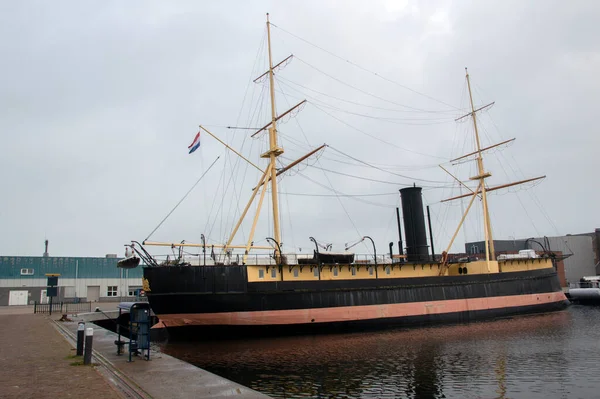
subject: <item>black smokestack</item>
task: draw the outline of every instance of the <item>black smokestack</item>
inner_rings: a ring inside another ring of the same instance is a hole
[[[421,192],[422,188],[418,187],[409,187],[400,190],[404,222],[407,260],[410,262],[425,261],[428,259],[428,248]]]

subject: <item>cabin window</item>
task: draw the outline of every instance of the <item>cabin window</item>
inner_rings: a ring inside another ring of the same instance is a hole
[[[118,287],[116,286],[108,286],[107,289],[107,296],[110,297],[116,297],[117,295],[117,291]]]
[[[136,292],[138,292],[140,291],[142,287],[128,287],[128,296],[136,296]]]
[[[294,269],[293,272],[293,273],[294,278],[297,278],[299,274],[299,273],[298,269]]]
[[[337,267],[334,267],[333,270],[333,276],[338,276],[338,271]]]
[[[20,274],[23,275],[33,275],[34,273],[34,269],[30,268],[23,268],[20,270]]]
[[[319,270],[316,266],[313,270],[314,277],[319,277]]]
[[[264,277],[264,271],[263,269],[259,269],[258,272],[258,277],[259,279],[263,279]]]
[[[389,266],[387,266],[385,270],[387,275],[389,275],[391,272],[391,270]]]
[[[353,267],[351,268],[352,276],[356,276],[356,267]]]
[[[373,267],[369,267],[369,275],[371,275],[371,277],[374,273]]]
[[[274,268],[272,268],[271,271],[271,276],[272,278],[276,278],[277,276],[277,270]]]

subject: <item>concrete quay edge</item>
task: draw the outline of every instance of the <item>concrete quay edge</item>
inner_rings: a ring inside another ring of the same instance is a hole
[[[134,356],[132,362],[128,362],[128,353],[117,355],[115,342],[118,336],[114,333],[93,324],[94,332],[93,344],[94,356],[93,363],[98,363],[110,369],[112,376],[103,373],[109,380],[121,377],[122,382],[130,387],[118,387],[122,391],[137,391],[137,394],[133,392],[124,392],[126,396],[134,395],[140,398],[204,398],[247,398],[266,399],[271,398],[266,395],[165,354],[151,349],[150,360],[147,361],[140,357]],[[66,332],[73,339],[76,335],[78,322],[61,322],[55,321],[56,327]],[[86,323],[86,327],[90,327],[90,323]],[[73,346],[75,341],[69,341]],[[109,381],[116,385],[115,381]]]

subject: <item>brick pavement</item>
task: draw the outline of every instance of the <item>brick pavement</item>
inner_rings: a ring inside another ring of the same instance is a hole
[[[80,398],[117,399],[121,397],[93,367],[69,365],[75,360],[67,357],[75,354],[75,350],[53,326],[47,316],[30,314],[14,314],[12,315],[0,315],[0,398]]]

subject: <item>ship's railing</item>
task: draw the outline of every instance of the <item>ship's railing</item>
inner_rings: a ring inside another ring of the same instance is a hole
[[[205,257],[203,254],[195,255],[185,254],[180,262],[188,264],[192,266],[239,265],[243,265],[243,254],[230,254],[216,253],[212,256],[207,253]],[[272,253],[252,253],[246,256],[246,265],[278,265]],[[312,253],[284,253],[286,264],[291,265],[299,264],[299,259],[313,259],[314,255]],[[371,254],[354,254],[354,264],[366,264],[375,265],[375,257]],[[389,254],[377,254],[376,264],[388,264],[397,263],[399,259],[392,259]],[[155,258],[158,264],[173,264],[173,256],[168,257],[164,256],[156,256]]]

